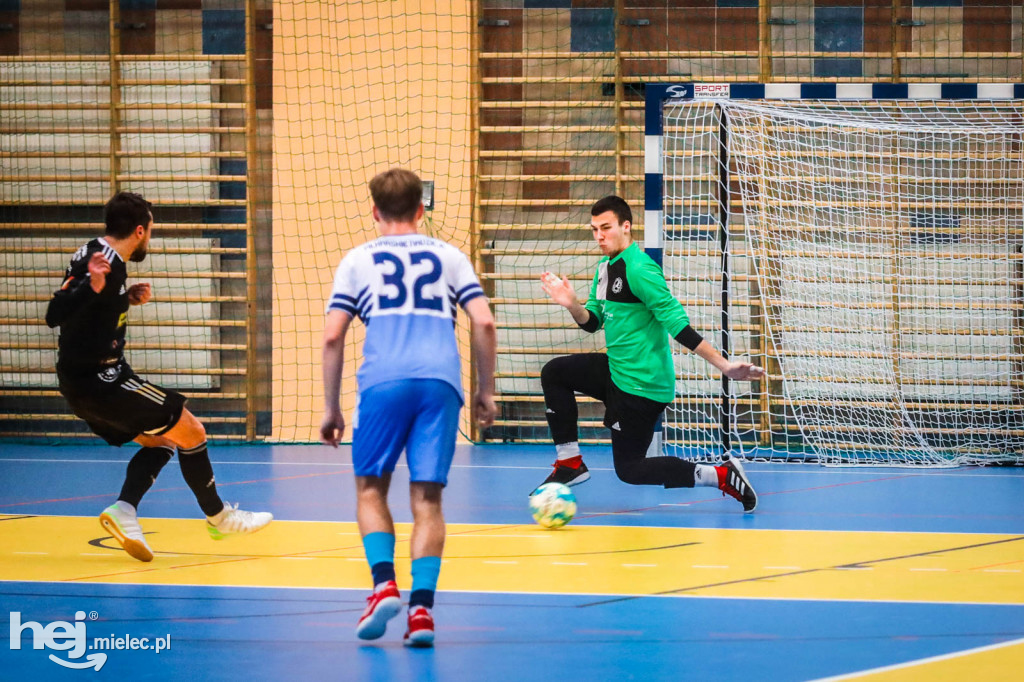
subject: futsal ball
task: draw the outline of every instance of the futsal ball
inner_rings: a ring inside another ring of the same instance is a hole
[[[529,498],[532,516],[541,527],[552,529],[564,526],[573,518],[577,510],[576,499],[570,488],[560,483],[547,483],[540,486]]]

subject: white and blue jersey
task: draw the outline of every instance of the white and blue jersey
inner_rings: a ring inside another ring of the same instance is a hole
[[[448,382],[463,399],[460,362],[455,333],[457,307],[485,294],[468,259],[457,248],[421,233],[381,237],[355,248],[344,257],[337,270],[327,311],[341,310],[361,319],[366,326],[363,361],[356,375],[360,393],[381,383],[403,379],[435,379]]]

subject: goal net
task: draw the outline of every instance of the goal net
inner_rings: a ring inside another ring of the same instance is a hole
[[[671,287],[688,310],[693,324],[715,345],[767,368],[762,382],[723,382],[703,361],[679,347],[676,358],[680,396],[666,414],[665,449],[690,458],[717,459],[724,449],[774,460],[810,458],[829,464],[945,465],[1021,461],[1024,427],[1022,334],[1024,330],[1024,164],[1022,160],[1022,101],[668,100],[663,107],[664,268]]]

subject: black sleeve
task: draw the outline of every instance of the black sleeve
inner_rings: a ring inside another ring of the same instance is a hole
[[[87,272],[85,277],[78,278],[70,273],[66,276],[60,289],[55,292],[48,305],[45,320],[48,327],[53,328],[61,325],[69,317],[81,308],[90,304],[99,296],[92,288]]]
[[[686,325],[674,338],[678,342],[688,348],[689,350],[694,351],[700,344],[703,340],[700,334],[693,329],[690,325]]]
[[[596,315],[595,315],[588,310],[588,319],[583,324],[577,323],[581,329],[589,333],[594,333],[600,329],[600,323]]]

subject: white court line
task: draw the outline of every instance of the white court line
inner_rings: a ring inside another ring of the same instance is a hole
[[[543,591],[539,590],[508,592],[488,590],[470,590],[445,588],[445,592],[476,595],[502,594],[513,595],[576,597],[593,597],[598,600],[609,598],[664,599],[714,600],[780,602],[800,602],[824,604],[845,603],[868,604],[915,604],[973,606],[1005,606],[1005,602],[889,599],[810,598],[720,595],[682,594],[658,594],[619,592],[611,593]],[[234,584],[230,585],[217,585],[218,589],[285,590],[355,592],[365,593],[366,588],[352,587],[333,587],[289,585]],[[172,588],[210,588],[210,583],[143,583],[126,581],[114,583],[88,581],[74,584],[102,585],[115,587],[132,586],[151,588],[156,584]],[[0,578],[0,585],[12,583],[54,584],[52,580],[14,579]]]
[[[710,526],[663,526],[646,524],[641,527],[648,530],[661,529],[676,531],[727,531],[740,530],[744,533],[773,533],[786,532],[880,534],[891,535],[928,535],[947,534],[947,531],[886,530],[860,529],[855,530],[839,529],[805,528],[726,528]],[[3,511],[8,505],[0,505],[0,517],[53,518],[75,518],[96,519],[94,515],[83,515],[52,513],[24,513]],[[1018,532],[1000,531],[956,531],[951,534],[966,536],[983,536],[1000,535],[1014,538],[1020,536]],[[344,521],[333,521],[281,518],[276,521],[300,524],[356,524],[355,519]],[[578,524],[574,527],[588,529],[609,528],[620,529],[637,527],[614,524],[587,523],[583,525]],[[576,518],[589,521],[603,518],[626,515],[618,512],[596,512],[592,515],[582,515]],[[534,525],[531,523],[500,523],[472,524],[460,522],[454,525],[491,526],[504,529],[512,525],[521,526]],[[181,517],[146,517],[174,520],[194,520],[195,516]],[[538,534],[528,537],[558,537]],[[33,502],[29,504],[42,504],[45,502]],[[629,513],[629,515],[642,516],[637,513]],[[482,532],[478,529],[472,532]]]
[[[473,531],[465,534],[458,532],[447,535],[447,539],[458,538],[487,538],[510,537],[542,539],[551,539],[555,536],[550,535],[534,534],[478,534],[485,531]]]
[[[42,552],[22,551],[13,551],[12,554],[31,555],[48,555],[48,552]]]
[[[885,469],[873,467],[868,470],[848,469],[839,470],[807,464],[791,463],[792,469],[758,469],[755,463],[744,460],[747,464],[749,473],[755,473],[759,475],[791,475],[795,473],[812,475],[835,476],[849,475],[870,478],[884,474],[913,472],[930,477],[949,477],[962,478],[991,477],[1002,478],[1013,477],[1024,478],[1020,475],[1000,473],[996,474],[976,473],[948,473],[941,470],[922,468],[895,467]],[[322,462],[250,461],[210,460],[213,465],[257,465],[280,466],[317,466],[351,468],[351,462]],[[96,463],[125,464],[128,459],[97,459],[17,458],[0,457],[0,463],[7,462],[76,463]],[[453,464],[452,469],[544,470],[551,470],[550,464],[538,466],[490,465],[477,465]],[[589,471],[614,471],[614,467],[589,467]],[[798,470],[794,468],[815,466],[815,469]],[[407,468],[406,464],[398,463],[398,468]]]
[[[913,667],[935,662],[957,658],[1016,645],[1024,643],[1024,638],[964,650],[936,656],[919,659],[903,663],[880,667],[819,679],[813,682],[836,682],[858,678],[868,675]]]

